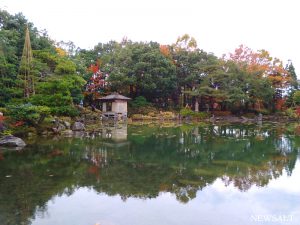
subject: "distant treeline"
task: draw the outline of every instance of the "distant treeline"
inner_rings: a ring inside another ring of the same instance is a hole
[[[298,87],[295,70],[291,62],[285,65],[279,59],[271,57],[268,51],[264,50],[254,51],[247,47],[241,45],[232,53],[219,58],[212,53],[208,53],[199,48],[195,39],[186,34],[178,38],[175,43],[168,45],[162,45],[156,42],[134,42],[125,38],[121,42],[111,41],[107,43],[99,43],[92,50],[80,49],[71,42],[55,42],[50,38],[45,30],[40,31],[21,14],[12,15],[0,9],[0,107],[7,107],[18,104],[27,104],[48,107],[52,114],[61,115],[69,115],[76,114],[74,105],[84,100],[85,104],[90,104],[94,98],[116,91],[133,99],[139,96],[145,97],[147,101],[160,108],[178,109],[188,106],[193,109],[200,110],[217,110],[237,112],[244,111],[254,111],[259,112],[279,110],[293,103],[289,98]],[[35,87],[35,92],[29,96],[24,96],[24,84],[26,80],[22,74],[21,67],[21,59],[24,52],[25,31],[27,26],[29,30],[33,59],[30,71]]]

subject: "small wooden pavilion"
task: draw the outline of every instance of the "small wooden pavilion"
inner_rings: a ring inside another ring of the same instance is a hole
[[[117,93],[113,93],[109,95],[101,98],[96,99],[102,103],[102,114],[103,118],[127,118],[127,104],[130,99],[131,101],[131,98],[126,97]]]

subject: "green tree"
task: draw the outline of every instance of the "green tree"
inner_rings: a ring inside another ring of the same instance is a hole
[[[9,101],[20,102],[24,101],[23,96],[24,83],[21,76],[18,76],[18,72],[23,73],[26,67],[24,63],[20,63],[20,61],[24,62],[21,58],[24,47],[25,35],[25,29],[27,25],[30,36],[31,44],[33,52],[41,50],[46,51],[46,50],[55,54],[55,48],[53,45],[54,42],[50,40],[45,31],[40,32],[32,25],[34,24],[28,22],[22,14],[11,15],[7,12],[3,10],[0,10],[0,75],[2,79],[0,81],[0,105],[5,106]],[[37,81],[43,76],[48,75],[50,71],[41,59],[37,58],[32,61],[31,72],[32,78]]]
[[[76,66],[72,61],[68,60],[63,60],[63,59],[59,61],[54,71],[56,75],[57,74],[59,75],[70,74],[75,74],[76,72]]]
[[[267,107],[272,98],[274,94],[274,89],[273,89],[269,80],[263,77],[259,78],[250,73],[238,66],[232,61],[227,61],[229,62],[224,62],[223,66],[220,66],[219,69],[216,69],[211,73],[204,77],[198,88],[194,90],[187,93],[193,96],[197,96],[203,104],[202,105],[208,104],[209,108],[213,108],[214,103],[220,104],[222,110],[244,110],[248,111],[250,107],[254,109],[256,103],[262,104]]]
[[[298,90],[299,86],[297,78],[297,73],[296,75],[295,69],[293,65],[292,61],[289,61],[288,65],[287,65],[286,69],[289,73],[291,78],[290,84],[291,82],[291,87],[296,90]]]
[[[295,105],[299,106],[300,104],[300,91],[298,90],[293,93],[293,97],[292,97],[294,105]]]
[[[95,47],[94,52],[97,55],[101,57],[97,60],[101,70],[105,74],[109,75],[108,81],[110,90],[120,92],[134,98],[135,97],[141,95],[154,102],[166,102],[167,100],[172,94],[176,88],[176,69],[172,61],[161,53],[159,44],[154,42],[147,43],[139,42],[132,42],[124,39],[121,43],[111,42],[107,44],[99,44]]]
[[[198,88],[200,84],[205,77],[213,72],[218,69],[219,65],[219,61],[217,57],[210,53],[207,53],[197,47],[197,43],[195,39],[186,34],[181,37],[177,39],[176,43],[170,46],[171,52],[171,56],[176,66],[176,73],[177,89],[173,96],[174,102],[179,103],[179,98],[181,95],[181,105],[189,104],[193,104],[193,100],[188,97],[192,95],[185,95],[188,93]]]
[[[76,75],[71,75],[55,76],[53,75],[37,85],[36,95],[31,97],[30,102],[35,105],[47,106],[50,107],[52,113],[59,115],[68,115],[72,116],[76,115],[76,111],[74,108],[74,104],[79,104],[80,100],[83,99],[82,92],[82,88],[85,82],[80,76]]]

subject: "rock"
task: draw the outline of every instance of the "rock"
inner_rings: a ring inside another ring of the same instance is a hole
[[[67,137],[72,136],[73,136],[73,131],[69,129],[68,130],[64,130],[61,134],[65,136],[69,136]]]
[[[72,130],[75,131],[84,131],[85,129],[85,125],[83,123],[79,122],[75,122],[72,127]]]
[[[57,127],[59,126],[59,120],[56,116],[52,122],[56,125],[54,126]]]
[[[28,132],[27,136],[30,137],[32,137],[36,135],[36,133],[30,132]]]
[[[0,145],[4,146],[13,147],[22,147],[26,146],[26,143],[21,139],[17,137],[11,136],[13,135],[9,135],[7,136],[6,136],[0,139]]]
[[[69,122],[65,121],[63,121],[63,125],[67,128],[65,129],[70,129],[71,128],[71,124]]]
[[[209,121],[214,123],[216,120],[215,115],[214,117],[214,113],[209,119]]]
[[[58,134],[59,133],[58,129],[54,127],[53,129],[52,127],[52,130],[54,134]]]
[[[48,135],[48,131],[42,131],[41,135],[46,136]]]
[[[57,131],[60,132],[66,129],[66,128],[63,124],[59,123],[57,127]]]
[[[73,137],[79,138],[83,138],[85,134],[84,132],[80,131],[74,131],[73,133]]]
[[[247,118],[243,116],[241,116],[242,120],[242,122],[246,122],[249,121],[249,118]]]
[[[260,112],[257,118],[258,121],[262,121],[263,117],[261,113]]]

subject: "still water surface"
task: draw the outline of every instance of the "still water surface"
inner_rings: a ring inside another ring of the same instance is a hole
[[[121,125],[116,128],[105,128],[101,133],[86,135],[79,134],[75,137],[40,138],[36,140],[28,140],[29,145],[21,151],[0,150],[0,225],[178,225],[199,225],[203,224],[218,225],[286,224],[293,225],[300,224],[300,131],[298,124],[280,125],[264,124],[259,126],[253,125],[221,125],[215,126],[195,125],[186,125],[167,127],[152,125]]]

